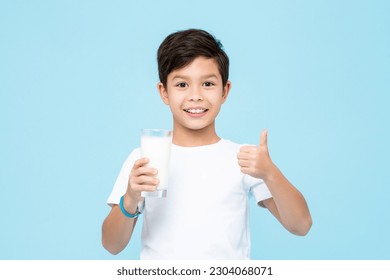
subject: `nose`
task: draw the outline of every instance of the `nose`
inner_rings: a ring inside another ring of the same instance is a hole
[[[203,101],[203,97],[199,95],[194,95],[190,97],[189,100],[192,101]]]
[[[189,101],[203,101],[203,96],[201,92],[201,89],[199,88],[194,88],[190,91],[189,96]]]

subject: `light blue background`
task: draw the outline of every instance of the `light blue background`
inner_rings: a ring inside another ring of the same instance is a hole
[[[269,129],[269,147],[273,160],[307,198],[314,221],[311,232],[304,238],[291,235],[267,212],[253,204],[251,218],[253,247],[252,254],[254,259],[390,259],[390,178],[389,174],[390,34],[390,1],[198,1],[2,1],[0,5],[0,157],[0,259],[137,259],[140,248],[140,223],[129,247],[118,256],[112,256],[101,247],[101,225],[109,210],[106,201],[120,168],[128,153],[138,145],[139,130],[144,127],[171,127],[170,111],[159,99],[156,88],[157,78],[156,50],[163,39],[172,32],[193,27],[206,29],[221,40],[231,60],[231,94],[217,121],[220,136],[242,143],[258,143],[259,133],[265,127]]]

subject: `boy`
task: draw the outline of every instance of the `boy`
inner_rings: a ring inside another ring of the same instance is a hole
[[[168,193],[166,198],[141,198],[141,191],[154,191],[159,182],[157,170],[147,166],[148,158],[140,158],[140,149],[135,149],[125,161],[108,201],[112,208],[102,226],[102,244],[111,254],[116,254],[125,248],[129,241],[139,213],[144,209],[143,218],[141,259],[250,259],[249,214],[249,196],[253,195],[258,205],[267,208],[287,230],[297,235],[304,235],[309,231],[312,221],[307,205],[303,196],[283,175],[271,160],[268,151],[266,130],[261,133],[259,146],[243,146],[221,138],[216,133],[215,120],[229,93],[232,83],[228,80],[229,60],[220,43],[210,34],[202,30],[191,29],[170,34],[161,44],[158,51],[158,65],[160,81],[157,86],[162,100],[170,109],[173,115],[173,142],[171,155]]]

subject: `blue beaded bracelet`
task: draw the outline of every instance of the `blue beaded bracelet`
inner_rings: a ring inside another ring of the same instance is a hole
[[[124,215],[130,218],[136,218],[138,217],[140,213],[137,205],[136,213],[135,214],[131,214],[126,211],[123,205],[124,195],[123,195],[120,200],[120,204],[119,202],[120,208],[121,210]]]

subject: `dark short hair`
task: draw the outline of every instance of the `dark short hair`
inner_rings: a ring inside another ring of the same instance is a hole
[[[157,54],[159,77],[161,83],[166,86],[168,74],[173,71],[184,67],[191,63],[196,58],[201,56],[215,59],[222,79],[223,85],[225,86],[228,80],[229,70],[229,59],[223,48],[222,44],[216,38],[206,31],[198,29],[190,29],[176,32],[166,37],[159,47]]]

